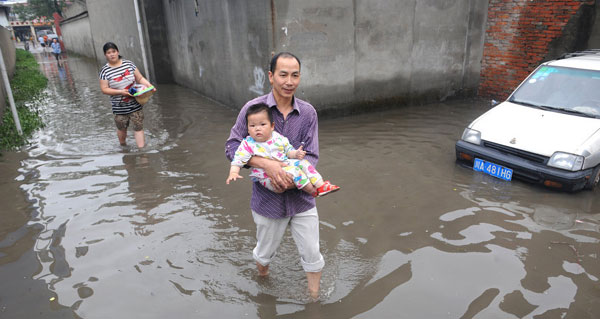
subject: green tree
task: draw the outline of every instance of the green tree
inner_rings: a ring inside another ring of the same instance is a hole
[[[18,4],[13,7],[14,13],[18,15],[20,19],[25,20],[31,20],[40,17],[44,16],[48,18],[52,18],[54,12],[56,12],[62,16],[62,10],[65,6],[65,0],[28,0],[27,5]]]
[[[21,4],[16,4],[16,5],[12,7],[11,11],[16,15],[17,15],[19,20],[25,21],[27,20],[31,20],[35,18],[35,14],[33,12],[28,6]]]

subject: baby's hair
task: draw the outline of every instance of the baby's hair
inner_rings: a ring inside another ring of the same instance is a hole
[[[259,103],[251,106],[247,109],[246,116],[246,122],[248,122],[248,116],[254,114],[260,113],[261,112],[265,112],[268,114],[269,122],[273,124],[273,119],[270,107],[267,105],[263,103]]]

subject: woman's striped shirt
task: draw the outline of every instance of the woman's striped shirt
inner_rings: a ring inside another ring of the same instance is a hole
[[[121,65],[117,67],[111,67],[108,63],[102,67],[99,74],[100,80],[107,80],[109,88],[121,90],[124,89],[128,89],[135,84],[135,78],[134,71],[136,70],[136,66],[131,61],[123,59]],[[134,99],[136,98],[120,95],[111,95],[110,98],[112,106],[112,110],[114,114],[128,114],[139,110],[143,107]]]

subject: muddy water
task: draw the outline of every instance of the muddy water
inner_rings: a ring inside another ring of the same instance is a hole
[[[50,79],[46,106],[42,110],[47,126],[34,136],[32,145],[21,152],[0,156],[0,189],[4,199],[0,219],[0,318],[163,318],[168,317],[285,318],[594,318],[600,314],[599,265],[600,221],[598,191],[573,194],[558,193],[516,181],[503,182],[454,163],[454,143],[468,122],[490,107],[481,101],[465,101],[400,108],[394,111],[320,120],[321,172],[344,189],[317,202],[321,220],[321,245],[325,261],[320,302],[308,303],[305,278],[289,231],[271,268],[270,279],[257,278],[251,255],[255,232],[249,209],[250,184],[247,178],[228,186],[224,182],[228,168],[222,146],[237,113],[178,85],[162,85],[145,109],[148,146],[145,150],[118,146],[107,97],[98,92],[97,65],[84,59],[70,57],[61,68],[41,54],[40,67]]]

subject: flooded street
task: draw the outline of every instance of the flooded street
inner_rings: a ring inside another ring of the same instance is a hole
[[[598,318],[600,314],[600,192],[560,193],[516,181],[504,182],[455,163],[454,144],[467,124],[490,107],[485,101],[456,101],[339,118],[321,118],[319,123],[320,147],[319,171],[343,190],[316,201],[321,221],[321,246],[325,261],[320,302],[308,302],[306,283],[295,245],[288,230],[267,279],[258,278],[251,252],[255,242],[255,227],[249,208],[251,185],[247,177],[230,185],[224,184],[230,166],[224,155],[224,144],[238,111],[213,102],[188,89],[174,85],[162,85],[144,109],[147,147],[143,150],[118,144],[108,97],[100,93],[97,65],[92,61],[71,56],[59,68],[53,58],[39,55],[40,67],[49,80],[47,104],[41,109],[46,126],[33,137],[31,145],[20,153],[4,153],[0,160],[0,187],[4,200],[0,215],[0,318],[273,318]],[[127,142],[134,146],[133,133],[130,129]]]

